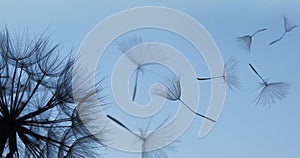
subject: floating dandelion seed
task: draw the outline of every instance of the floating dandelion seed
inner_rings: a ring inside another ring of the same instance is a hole
[[[145,59],[146,57],[141,53],[131,54],[127,54],[126,52],[133,47],[143,43],[143,42],[142,38],[134,35],[135,36],[129,36],[129,38],[123,41],[119,42],[118,43],[119,48],[124,55],[136,66],[134,83],[134,87],[132,97],[133,102],[135,100],[138,88],[138,82],[140,74],[143,75],[145,71],[147,66],[156,65],[156,63],[144,63],[143,65],[143,61],[147,59]]]
[[[236,74],[236,68],[238,63],[235,59],[231,58],[232,59],[228,60],[224,66],[223,74],[219,76],[210,77],[202,78],[197,78],[197,80],[203,81],[207,80],[220,79],[220,78],[224,80],[224,82],[231,91],[234,88],[240,88],[240,83],[238,78]]]
[[[272,45],[278,42],[283,39],[285,35],[289,32],[290,32],[297,27],[299,26],[295,25],[291,25],[286,17],[284,15],[284,28],[285,30],[283,34],[277,39],[269,43],[269,45]]]
[[[142,145],[141,150],[142,158],[168,158],[168,156],[166,152],[166,150],[173,151],[175,151],[174,147],[172,145],[168,145],[157,149],[148,151],[149,149],[153,148],[157,148],[159,145],[164,143],[164,138],[172,133],[172,131],[166,131],[169,133],[157,133],[156,131],[163,126],[163,125],[167,120],[167,119],[157,127],[151,132],[147,133],[150,123],[148,125],[145,130],[139,129],[140,130],[140,134],[135,133],[120,121],[113,117],[109,115],[107,115],[108,118],[116,123],[125,129],[129,132],[134,135],[140,140],[142,141]]]
[[[210,118],[195,111],[184,102],[181,98],[181,88],[180,79],[176,76],[176,77],[174,76],[170,78],[167,78],[163,84],[166,89],[167,90],[163,90],[159,89],[157,93],[156,91],[156,94],[167,99],[171,101],[178,101],[182,103],[185,107],[198,116],[199,116],[208,120],[213,121],[211,122],[216,122],[216,121]]]
[[[261,29],[257,31],[251,35],[247,35],[243,36],[237,38],[238,41],[242,43],[243,47],[244,47],[249,51],[250,51],[252,43],[252,40],[255,35],[260,32],[266,31],[267,29],[268,28],[265,28]]]
[[[102,140],[98,139],[87,130],[78,114],[76,106],[80,103],[75,103],[71,95],[64,95],[69,89],[66,87],[71,87],[71,79],[69,73],[73,66],[73,60],[65,58],[64,61],[58,60],[59,49],[59,45],[52,45],[49,39],[51,37],[42,35],[32,38],[27,33],[12,39],[7,28],[5,33],[1,34],[0,47],[0,59],[1,63],[0,70],[0,104],[0,154],[4,157],[47,157],[52,158],[57,157],[61,158],[66,157],[98,157],[100,153],[94,153],[92,147],[103,148]],[[97,87],[101,86],[97,84]]]
[[[164,124],[162,124],[156,128],[153,132],[147,134],[147,129],[144,130],[140,129],[141,137],[144,140],[142,146],[142,158],[168,158],[167,152],[165,151],[176,151],[175,147],[171,144],[168,145],[154,150],[150,150],[150,151],[147,149],[156,148],[161,144],[162,144],[169,139],[164,137],[168,137],[173,131],[164,131],[167,133],[162,132],[162,133],[155,132]],[[179,141],[174,141],[177,142]]]
[[[287,96],[290,84],[289,84],[285,82],[269,82],[262,77],[254,67],[250,64],[249,65],[250,67],[253,71],[260,79],[262,82],[260,85],[261,90],[259,94],[256,98],[256,100],[255,98],[256,104],[265,105],[269,105],[270,108],[270,104],[275,103],[276,103],[277,99],[281,100],[282,99],[287,97],[285,96]]]

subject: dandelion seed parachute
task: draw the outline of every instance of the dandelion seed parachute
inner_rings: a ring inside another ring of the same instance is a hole
[[[223,74],[219,76],[207,77],[198,77],[197,80],[203,81],[207,80],[220,79],[220,78],[224,80],[224,82],[229,89],[230,90],[232,90],[234,88],[240,88],[241,86],[239,79],[236,74],[236,68],[238,63],[235,59],[231,58],[225,63],[224,67]]]
[[[252,34],[251,35],[247,35],[243,36],[237,38],[237,41],[240,42],[243,47],[249,51],[251,50],[252,42],[254,36],[259,33],[267,30],[267,28],[263,28],[263,29],[258,30]]]
[[[262,82],[261,84],[260,82],[260,87],[259,87],[261,90],[259,94],[255,99],[256,104],[259,105],[268,105],[270,108],[270,105],[276,103],[277,100],[281,100],[287,97],[288,92],[290,85],[289,83],[285,82],[269,82],[262,77],[254,67],[253,65],[249,63],[249,65],[251,69],[259,78]]]
[[[295,25],[291,25],[286,17],[284,15],[284,31],[282,35],[277,39],[276,39],[268,44],[271,45],[272,45],[282,40],[288,32],[290,32],[297,27],[299,26]]]

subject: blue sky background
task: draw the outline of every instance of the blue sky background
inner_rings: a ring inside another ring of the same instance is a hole
[[[267,44],[280,36],[283,31],[283,16],[287,16],[291,23],[300,25],[300,1],[294,0],[253,0],[249,1],[227,0],[221,1],[213,0],[209,1],[195,0],[186,1],[176,0],[171,1],[151,0],[106,0],[98,1],[94,0],[88,1],[79,0],[69,1],[61,1],[57,0],[49,1],[28,0],[24,1],[8,1],[0,0],[0,22],[4,29],[5,24],[13,31],[18,31],[26,29],[33,33],[39,33],[49,26],[48,32],[53,34],[53,41],[61,41],[66,50],[74,46],[76,52],[87,33],[98,23],[105,18],[119,11],[134,7],[151,5],[168,7],[184,12],[199,21],[209,32],[218,46],[225,60],[234,57],[239,61],[238,72],[242,85],[241,89],[228,92],[224,108],[215,128],[207,137],[200,140],[197,136],[202,119],[198,118],[194,119],[193,123],[184,135],[179,138],[181,142],[175,143],[177,152],[168,152],[169,157],[173,158],[192,157],[219,158],[225,157],[240,158],[264,158],[268,157],[277,158],[287,157],[294,158],[300,155],[300,130],[299,83],[300,75],[299,50],[300,28],[296,28],[277,44],[271,46]],[[270,81],[287,81],[292,84],[288,97],[269,108],[255,105],[252,101],[258,93],[257,89],[259,80],[251,71],[248,65],[250,61],[264,77],[269,77]],[[202,58],[191,45],[176,35],[159,30],[139,30],[138,34],[142,35],[145,41],[155,41],[167,43],[177,48],[191,61],[198,76],[207,76],[208,72]],[[107,50],[105,58],[109,59],[99,65],[99,69],[103,75],[109,77],[112,65],[120,54],[112,44]],[[236,41],[236,37],[252,33],[259,29],[265,27],[269,28],[266,32],[259,34],[253,38],[252,50],[250,53],[242,49]],[[199,110],[203,113],[207,110],[206,103],[210,96],[209,82],[199,83],[201,90],[201,98]],[[112,104],[107,111],[119,116],[122,121],[132,128],[139,128],[133,118],[124,114]],[[127,157],[140,157],[140,155],[108,149],[104,151],[106,158]],[[176,109],[165,107],[163,114],[173,115]],[[147,90],[147,85],[151,83],[146,74],[143,79],[147,84],[143,85]],[[105,81],[106,85],[109,90],[109,81]],[[147,97],[140,99],[141,102],[147,100]],[[113,98],[109,97],[108,102]],[[162,119],[160,116],[157,120]]]

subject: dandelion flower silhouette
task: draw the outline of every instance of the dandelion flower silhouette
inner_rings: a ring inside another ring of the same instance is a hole
[[[129,132],[134,135],[140,140],[142,141],[141,152],[141,154],[142,158],[168,158],[166,151],[175,151],[174,146],[170,145],[153,150],[148,150],[154,147],[157,147],[164,142],[164,138],[173,133],[171,132],[173,131],[166,131],[169,133],[156,133],[157,130],[163,126],[163,125],[167,120],[167,119],[157,127],[152,131],[154,132],[147,133],[150,123],[147,126],[145,130],[139,129],[140,130],[140,134],[134,132],[125,125],[120,121],[113,117],[109,115],[107,115],[108,118],[116,123],[125,129]]]
[[[142,38],[135,35],[134,36],[130,36],[125,40],[118,42],[117,43],[120,50],[130,61],[136,65],[135,76],[134,83],[134,87],[132,97],[133,102],[135,100],[138,88],[138,82],[140,74],[142,74],[143,76],[144,71],[148,69],[146,69],[147,66],[156,65],[155,63],[147,63],[143,64],[141,63],[145,60],[145,56],[141,55],[141,56],[136,54],[130,55],[129,56],[126,52],[133,47],[143,43],[143,42]]]
[[[261,90],[259,94],[256,98],[256,100],[255,98],[256,104],[263,105],[268,105],[270,108],[270,104],[276,103],[277,100],[281,100],[285,98],[287,96],[290,84],[289,84],[285,82],[269,82],[265,80],[251,64],[249,64],[250,67],[255,74],[259,77],[262,82],[260,85]]]
[[[173,76],[173,77],[166,78],[164,83],[163,84],[166,89],[165,91],[160,89],[155,93],[158,95],[167,99],[171,101],[178,101],[180,102],[193,113],[196,114],[196,115],[211,121],[213,122],[217,122],[216,121],[206,116],[195,111],[184,102],[181,98],[181,85],[180,80],[177,76]]]
[[[291,25],[286,17],[284,15],[284,28],[285,30],[281,36],[277,39],[269,43],[269,45],[272,45],[278,42],[283,39],[285,35],[289,32],[290,32],[297,27],[299,26],[295,25]]]
[[[226,84],[230,91],[231,90],[234,88],[240,88],[241,84],[240,85],[239,79],[236,74],[236,68],[238,63],[235,59],[231,58],[225,63],[224,67],[223,74],[219,76],[209,77],[201,78],[197,78],[197,80],[203,81],[208,80],[219,79],[219,78],[223,79],[225,84]]]
[[[267,28],[262,28],[264,29],[261,29],[257,31],[250,35],[247,35],[239,37],[237,39],[242,45],[244,47],[249,51],[250,51],[252,43],[253,38],[257,33],[262,32],[267,30]]]
[[[62,76],[67,77],[71,77],[68,73],[73,64],[71,59],[62,61],[58,60],[59,49],[58,45],[52,45],[48,36],[42,35],[32,38],[26,33],[15,38],[11,37],[7,28],[5,33],[1,34],[0,49],[1,54],[0,57],[1,64],[0,71],[0,104],[0,154],[4,157],[47,157],[52,158],[57,157],[61,158],[66,157],[96,157],[100,155],[93,152],[93,147],[103,148],[102,140],[98,139],[87,130],[77,112],[76,103],[70,98],[65,98],[62,87],[71,87],[71,82],[64,82],[72,80],[69,78],[65,80],[60,80]]]

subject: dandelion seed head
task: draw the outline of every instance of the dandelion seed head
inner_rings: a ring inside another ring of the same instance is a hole
[[[87,157],[91,157],[97,154],[92,151],[95,145],[100,148],[103,148],[102,140],[97,139],[84,127],[82,119],[78,115],[75,102],[70,101],[72,96],[68,98],[63,95],[68,90],[61,87],[71,87],[71,76],[69,71],[72,66],[72,60],[67,57],[59,61],[59,50],[56,44],[52,45],[48,36],[41,35],[31,38],[26,33],[13,39],[7,29],[5,34],[1,34],[0,43],[0,59],[1,63],[0,70],[0,128],[6,130],[0,130],[0,154],[5,157],[72,157],[76,156]],[[82,95],[90,94],[85,92],[82,91]]]

